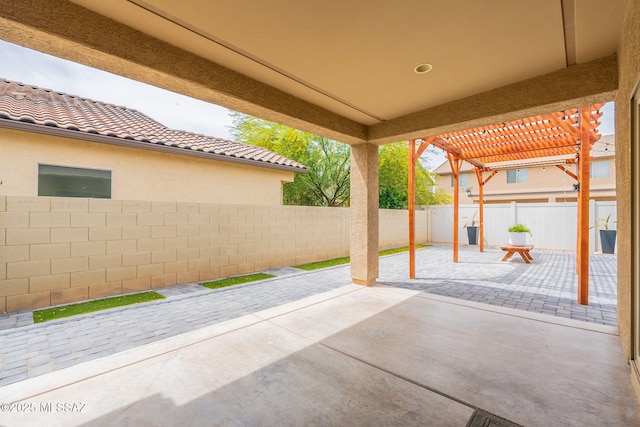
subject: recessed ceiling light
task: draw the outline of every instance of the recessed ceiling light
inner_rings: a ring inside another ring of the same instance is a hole
[[[415,67],[414,71],[419,74],[422,74],[427,73],[433,69],[431,68],[433,68],[431,64],[428,64],[424,63],[426,64],[421,64]]]

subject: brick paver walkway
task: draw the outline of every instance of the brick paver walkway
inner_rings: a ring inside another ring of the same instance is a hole
[[[334,289],[350,283],[349,265],[311,272],[287,268],[270,271],[279,278],[214,291],[192,284],[157,290],[165,295],[167,299],[37,324],[33,324],[31,311],[0,315],[0,386],[16,382],[182,333]],[[408,280],[408,258],[406,253],[381,258],[379,283],[485,303],[615,326],[616,282],[616,256],[597,256],[591,258],[591,304],[585,307],[575,303],[576,296],[575,255],[568,253],[533,251],[534,262],[530,265],[514,260],[502,263],[500,249],[490,249],[480,254],[475,247],[462,247],[458,264],[451,263],[451,246],[435,246],[417,251],[417,280]]]

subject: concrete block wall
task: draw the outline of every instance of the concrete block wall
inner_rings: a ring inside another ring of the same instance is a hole
[[[42,307],[130,292],[214,279],[349,255],[350,209],[307,207],[161,202],[71,198],[0,196],[0,312],[9,312]],[[407,232],[406,212],[381,211],[381,223],[385,225],[385,236],[380,243],[381,248],[405,245]],[[423,212],[418,212],[417,223],[426,222]],[[418,240],[425,241],[425,231],[419,228]]]
[[[409,216],[407,210],[395,210],[381,209],[379,220],[379,242],[380,250],[408,246],[408,233],[409,227],[408,222]],[[431,242],[431,210],[417,210],[415,213],[415,227],[416,243],[424,243]]]

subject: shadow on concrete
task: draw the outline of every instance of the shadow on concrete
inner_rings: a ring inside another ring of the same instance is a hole
[[[151,371],[143,366],[123,367],[121,374],[139,376],[140,383],[127,393],[156,391],[148,395],[133,396],[133,401],[84,425],[414,425],[463,426],[476,406],[523,425],[639,425],[640,406],[634,393],[617,336],[432,300],[427,296],[419,294],[354,323],[347,321],[350,306],[356,311],[384,304],[385,295],[405,291],[377,288],[374,293],[365,288],[356,298],[345,298],[283,315],[160,357]],[[123,380],[109,381],[109,372],[101,382],[112,389],[103,393],[116,393]],[[337,332],[316,340],[332,329]],[[135,378],[128,378],[129,383],[136,384]]]

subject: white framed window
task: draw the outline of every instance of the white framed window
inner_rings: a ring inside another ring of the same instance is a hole
[[[466,187],[468,184],[468,175],[466,174],[460,174],[459,177],[459,187]],[[451,187],[455,186],[454,185],[454,177],[455,176],[451,175]]]
[[[90,169],[40,164],[38,166],[38,196],[71,197],[102,198],[111,199],[112,182],[111,171],[105,170]]]
[[[519,169],[507,170],[507,184],[520,183],[526,183],[528,179],[528,174],[527,169],[522,168],[524,169]]]
[[[610,161],[595,161],[590,164],[590,178],[608,178],[610,175]]]

